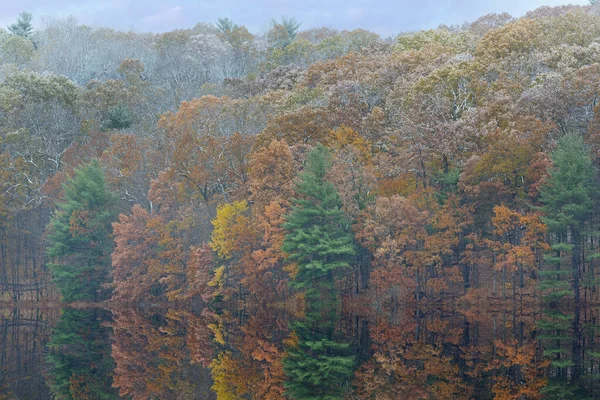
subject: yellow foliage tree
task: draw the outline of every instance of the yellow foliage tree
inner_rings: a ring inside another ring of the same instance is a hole
[[[216,217],[212,222],[214,229],[211,239],[210,247],[217,252],[218,256],[224,259],[230,259],[236,247],[236,240],[239,235],[241,229],[249,224],[249,219],[245,214],[248,208],[247,201],[236,201],[236,202],[224,204],[218,207]]]

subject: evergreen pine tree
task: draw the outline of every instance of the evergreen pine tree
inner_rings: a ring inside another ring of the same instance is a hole
[[[284,239],[283,250],[288,254],[287,261],[297,265],[297,272],[292,282],[293,287],[306,290],[306,295],[310,296],[324,290],[331,291],[337,274],[349,268],[351,258],[355,253],[353,239],[347,229],[347,222],[341,207],[342,203],[339,195],[333,184],[326,180],[326,174],[331,165],[330,153],[323,145],[319,145],[309,153],[304,170],[296,186],[297,198],[293,199],[294,205],[291,212],[286,216],[286,222],[283,227],[289,232]]]
[[[118,104],[108,110],[107,116],[104,122],[102,127],[104,130],[108,130],[112,129],[116,130],[120,130],[129,128],[133,123],[133,115],[128,107],[122,104]]]
[[[551,237],[553,254],[546,256],[546,262],[552,266],[541,272],[543,279],[541,286],[542,290],[550,290],[547,300],[555,301],[567,295],[574,295],[575,301],[580,301],[580,286],[583,257],[583,246],[586,230],[590,223],[598,193],[595,167],[582,138],[576,135],[567,135],[559,140],[557,147],[553,154],[554,166],[546,183],[541,190],[540,201],[543,205],[541,209],[545,215],[544,221],[548,227]]]
[[[21,36],[27,38],[32,34],[33,30],[32,20],[33,18],[32,14],[27,12],[21,12],[18,17],[17,22],[12,24],[8,26],[8,30],[14,35]]]
[[[216,26],[219,31],[224,34],[229,34],[240,26],[234,24],[232,20],[228,18],[218,18],[218,20]]]
[[[49,256],[60,262],[49,265],[52,272],[53,280],[59,289],[64,301],[89,300],[98,301],[107,296],[101,285],[107,281],[111,265],[111,255],[113,246],[112,235],[112,222],[117,219],[116,198],[107,188],[103,172],[96,160],[89,164],[76,170],[75,176],[64,185],[65,201],[59,205],[49,224],[48,231],[49,246],[47,250]]]

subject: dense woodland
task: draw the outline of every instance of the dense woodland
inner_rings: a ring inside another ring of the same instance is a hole
[[[494,385],[497,398],[534,398],[548,382],[541,371],[551,365],[557,379],[593,390],[592,374],[598,374],[600,353],[597,331],[575,332],[585,322],[597,327],[597,314],[579,311],[600,301],[600,3],[587,6],[542,7],[516,19],[507,14],[488,14],[473,22],[384,38],[365,30],[302,29],[301,22],[286,18],[272,21],[268,32],[256,35],[226,18],[163,34],[126,33],[80,25],[73,19],[49,21],[34,27],[27,13],[0,35],[0,300],[7,302],[50,301],[143,304],[170,303],[246,307],[277,304],[305,319],[277,328],[277,346],[259,350],[226,339],[224,314],[210,314],[217,321],[184,330],[210,330],[194,336],[223,346],[215,358],[199,352],[197,361],[210,368],[219,398],[339,398],[351,380],[356,398],[392,398],[399,389],[418,398],[468,398],[482,390],[449,376],[456,367],[471,377],[505,371]],[[420,312],[430,304],[511,308],[513,315],[539,322],[512,324],[512,336],[486,338],[496,357],[480,364],[463,356],[476,343],[430,318],[430,329],[421,328]],[[114,311],[114,341],[115,385],[123,396],[146,398],[163,383],[140,387],[130,375],[119,381],[119,371],[132,357],[124,343],[145,334],[126,311]],[[333,340],[345,320],[328,313],[366,308],[391,311],[396,324],[371,326],[367,346],[358,324],[345,330],[353,339],[346,343]],[[223,373],[234,368],[232,353],[248,355],[262,378],[240,374],[238,383],[226,382]],[[341,393],[326,393],[303,382],[315,371],[329,370]],[[80,390],[72,377],[99,385],[111,385],[68,374],[53,387],[53,392]],[[152,322],[164,333],[184,318],[170,314]],[[350,379],[365,346],[381,355],[367,362]],[[414,386],[390,387],[416,371],[424,371]],[[399,323],[402,307],[409,307],[420,322]],[[543,356],[538,342],[522,328],[546,333]],[[455,352],[460,360],[432,358],[429,367],[417,360]],[[325,348],[328,355],[313,366],[305,358]],[[544,318],[522,310],[541,306],[547,309]],[[389,338],[414,342],[395,345]],[[49,343],[60,347],[60,336]],[[109,342],[97,345],[108,352]]]
[[[112,300],[126,302],[202,299],[206,301],[240,300],[285,301],[336,286],[345,296],[366,294],[380,305],[393,304],[403,300],[551,300],[598,301],[598,183],[600,55],[600,7],[540,8],[517,20],[505,14],[485,16],[470,24],[404,34],[386,40],[364,30],[336,32],[326,28],[303,31],[294,19],[273,20],[271,30],[259,37],[226,19],[160,35],[125,33],[77,25],[74,20],[58,20],[36,29],[25,12],[1,37],[0,123],[2,170],[0,279],[4,299],[25,300],[51,298],[58,288],[64,300]]]

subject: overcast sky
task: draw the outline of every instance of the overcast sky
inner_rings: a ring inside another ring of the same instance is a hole
[[[323,0],[256,0],[250,1],[234,0],[28,0],[0,0],[0,26],[4,27],[15,19],[20,11],[28,11],[34,14],[35,22],[40,23],[42,17],[53,18],[75,16],[80,23],[96,26],[108,26],[115,29],[142,32],[162,32],[175,29],[192,27],[199,22],[214,22],[219,17],[230,17],[236,24],[245,25],[253,34],[268,30],[270,18],[285,16],[295,18],[302,23],[302,29],[323,26],[341,29],[365,28],[385,36],[405,31],[434,28],[441,24],[460,24],[465,21],[471,21],[490,12],[507,12],[514,16],[519,16],[542,5],[587,4],[588,0],[506,0],[502,1],[480,0]]]

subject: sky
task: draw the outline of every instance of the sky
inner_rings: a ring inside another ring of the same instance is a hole
[[[77,0],[0,0],[0,27],[4,27],[16,19],[20,11],[30,11],[34,16],[34,24],[41,25],[43,20],[75,16],[80,23],[93,26],[106,26],[119,30],[142,32],[161,32],[194,26],[197,22],[214,22],[220,17],[227,17],[240,25],[245,25],[252,33],[261,33],[268,30],[270,19],[283,16],[295,18],[302,23],[301,29],[325,26],[337,29],[350,29],[361,28],[373,31],[385,37],[402,32],[434,28],[441,24],[461,24],[466,21],[472,21],[485,14],[505,12],[517,17],[543,5],[552,6],[568,4],[588,4],[588,0],[506,0],[502,1],[482,0],[281,0],[255,0],[251,1],[235,0]]]

